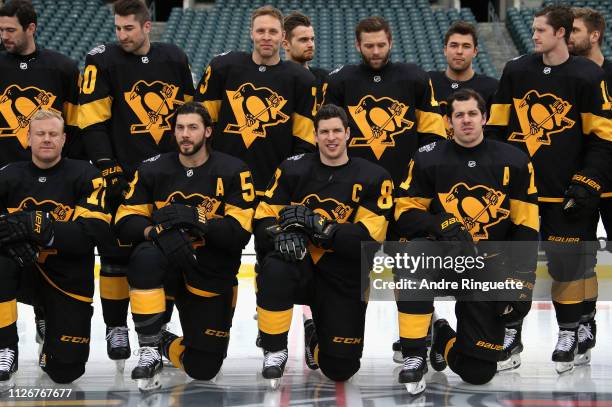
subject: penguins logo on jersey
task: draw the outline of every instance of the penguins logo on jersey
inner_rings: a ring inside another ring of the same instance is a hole
[[[266,127],[275,126],[281,123],[286,123],[290,117],[281,111],[287,101],[284,97],[270,89],[265,87],[257,88],[251,83],[245,83],[239,87],[236,91],[227,91],[228,99],[235,117],[237,123],[227,125],[224,131],[227,132],[241,135],[247,149],[258,138],[266,138]]]
[[[521,99],[514,99],[514,106],[522,132],[513,132],[509,138],[510,141],[521,142],[525,143],[530,156],[533,156],[541,146],[551,144],[551,135],[558,133],[574,126],[576,122],[566,117],[573,105],[550,93],[539,94],[536,90],[531,90]]]
[[[24,149],[28,147],[27,134],[31,118],[37,111],[43,108],[53,110],[51,107],[56,99],[56,95],[34,86],[30,86],[23,88],[17,85],[9,85],[0,97],[0,115],[3,119],[0,125],[0,137],[16,137],[21,145]]]
[[[510,213],[508,209],[500,208],[505,199],[506,195],[489,187],[481,185],[470,187],[466,184],[462,182],[453,186],[448,193],[439,193],[439,199],[446,211],[461,220],[464,225],[471,234],[474,240],[488,239],[488,229],[492,227],[508,217]]]
[[[50,200],[37,201],[35,198],[29,197],[21,201],[17,208],[9,211],[9,212],[22,211],[35,211],[35,210],[48,212],[52,214],[55,221],[66,222],[70,220],[74,211],[70,206]]]
[[[205,209],[207,218],[216,217],[214,216],[220,217],[217,213],[221,205],[221,201],[215,198],[209,197],[208,196],[196,193],[186,195],[179,191],[177,191],[170,194],[166,200],[162,202],[156,202],[156,208],[161,208],[167,205],[177,203]]]
[[[180,87],[160,81],[149,83],[142,79],[134,84],[130,91],[124,93],[125,100],[140,121],[140,123],[131,125],[130,130],[131,134],[136,134],[149,133],[158,145],[166,130],[171,130],[172,126],[170,121],[175,113],[176,106],[184,103],[176,98]]]
[[[353,119],[359,128],[362,136],[352,138],[349,144],[350,147],[370,147],[378,160],[380,159],[387,147],[395,147],[395,136],[413,127],[414,122],[407,120],[406,116],[409,106],[388,97],[376,98],[370,95],[365,95],[356,106],[348,106],[348,109]]]

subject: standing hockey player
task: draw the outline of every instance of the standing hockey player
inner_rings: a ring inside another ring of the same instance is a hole
[[[242,159],[251,168],[257,195],[261,196],[276,167],[286,158],[295,154],[314,150],[313,127],[312,118],[316,112],[315,98],[316,88],[312,74],[292,62],[281,61],[280,48],[284,37],[282,12],[270,6],[264,6],[253,11],[251,18],[251,38],[253,42],[253,53],[230,51],[217,56],[210,62],[197,88],[196,100],[202,102],[209,112],[215,125],[213,144],[214,149]]]
[[[237,275],[241,262],[241,253],[250,238],[254,213],[255,191],[249,170],[243,162],[226,154],[211,150],[212,123],[209,114],[199,103],[191,102],[177,108],[175,135],[179,149],[179,153],[168,153],[153,157],[139,167],[124,205],[120,206],[116,218],[116,226],[121,239],[135,246],[129,265],[130,303],[140,346],[138,364],[131,373],[141,390],[150,390],[160,387],[159,374],[163,366],[162,355],[195,380],[211,380],[218,372],[226,355],[236,297]],[[175,296],[184,336],[179,337],[161,329],[165,307],[165,294],[169,292]]]
[[[559,329],[558,340],[552,358],[559,373],[572,369],[578,348],[578,330],[582,316],[591,312],[585,313],[585,307],[594,308],[583,300],[596,298],[595,246],[588,243],[596,240],[597,210],[605,174],[611,170],[610,159],[612,152],[612,123],[604,107],[609,103],[601,90],[605,88],[604,73],[597,65],[583,57],[570,56],[567,45],[572,31],[573,14],[569,7],[556,5],[544,8],[536,13],[533,23],[535,53],[521,56],[507,63],[492,105],[487,131],[491,136],[515,145],[528,153],[534,165],[541,218],[541,237],[546,244],[549,273],[553,279],[552,297]],[[512,336],[510,347],[520,346],[521,326],[516,326],[516,332],[506,332]]]
[[[18,349],[16,296],[18,288],[24,298],[43,308],[46,320],[46,332],[39,360],[40,366],[55,383],[71,383],[84,373],[89,353],[93,295],[94,291],[94,243],[97,236],[108,229],[111,217],[103,211],[103,181],[97,169],[86,162],[61,157],[66,139],[61,115],[56,111],[41,109],[30,118],[28,143],[31,147],[31,160],[9,164],[0,171],[0,246],[1,279],[0,292],[0,387],[11,387],[12,376],[17,370]]]
[[[334,105],[324,105],[315,116],[315,138],[319,149],[319,153],[301,154],[285,160],[276,171],[256,211],[256,237],[266,254],[257,277],[257,299],[258,323],[264,355],[262,375],[273,389],[278,387],[288,358],[287,341],[294,304],[305,304],[311,307],[314,322],[306,327],[306,362],[311,369],[321,368],[324,375],[335,381],[346,381],[359,370],[363,346],[366,303],[362,298],[363,283],[360,277],[361,241],[384,241],[393,199],[393,186],[389,173],[379,166],[362,159],[348,157],[347,145],[350,135],[347,116],[343,109]]]
[[[478,41],[476,29],[472,24],[464,21],[457,21],[450,26],[444,37],[444,54],[448,64],[445,71],[428,71],[432,83],[435,95],[440,104],[441,112],[444,116],[447,136],[452,138],[450,122],[446,120],[446,100],[450,94],[460,89],[467,88],[475,90],[483,97],[487,104],[487,111],[498,84],[497,80],[488,76],[476,73],[473,68],[473,60],[478,54]]]
[[[75,61],[55,51],[41,48],[37,45],[34,38],[38,25],[37,14],[30,1],[14,0],[0,8],[0,35],[4,49],[0,54],[0,166],[16,161],[29,160],[31,155],[28,143],[28,129],[31,118],[39,109],[52,109],[62,113],[64,117],[67,139],[63,154],[73,158],[81,158],[81,141],[78,136],[77,107],[79,70]],[[36,331],[36,341],[41,344],[44,340],[45,322],[42,309],[35,307]]]
[[[171,44],[150,42],[151,17],[147,8],[141,0],[119,0],[113,4],[117,42],[96,46],[87,54],[79,103],[79,121],[90,160],[101,170],[107,184],[106,197],[110,212],[114,213],[122,201],[137,166],[144,160],[160,153],[177,150],[176,143],[171,131],[176,108],[193,98],[194,89],[187,58],[181,49]],[[104,319],[107,327],[107,350],[110,358],[118,361],[118,368],[122,370],[124,361],[130,354],[127,327],[127,310],[129,299],[126,267],[131,247],[116,240],[103,247],[98,247],[102,257],[100,280],[100,292]],[[169,304],[165,321],[169,322],[172,308]]]
[[[483,127],[486,121],[486,105],[484,99],[473,89],[461,89],[448,98],[448,118],[454,132],[454,139],[433,144],[428,148],[418,152],[410,163],[407,178],[400,184],[395,209],[395,217],[399,233],[407,238],[426,237],[438,241],[472,242],[493,241],[533,241],[532,261],[520,272],[511,268],[509,277],[527,284],[522,302],[469,301],[458,299],[455,310],[457,317],[457,334],[443,318],[434,323],[433,342],[430,357],[434,370],[443,370],[447,365],[465,381],[472,384],[486,384],[496,373],[498,360],[503,348],[505,323],[521,320],[531,307],[531,293],[535,279],[539,222],[536,190],[533,168],[526,154],[514,147],[501,142],[483,138]],[[411,394],[417,394],[425,390],[424,375],[427,371],[425,339],[433,311],[433,296],[430,300],[398,301],[400,339],[404,362],[398,380],[405,385]]]
[[[604,108],[612,113],[612,95],[610,91],[612,84],[612,62],[604,58],[600,48],[603,42],[605,27],[605,18],[598,12],[589,8],[573,8],[574,19],[572,32],[569,43],[569,50],[572,54],[586,57],[602,67],[605,73],[605,85],[601,88],[602,96],[605,101]],[[590,349],[595,346],[596,336],[596,323],[595,318],[597,297],[598,293],[597,286],[595,286],[589,297],[585,298],[583,312],[578,329],[578,357],[575,364],[586,364],[590,362]],[[609,170],[603,183],[604,189],[602,193],[599,208],[601,219],[607,233],[607,237],[609,241],[612,230],[612,182]],[[608,242],[608,250],[612,250]]]
[[[355,45],[363,60],[361,64],[344,66],[330,73],[326,99],[326,103],[334,104],[342,107],[346,110],[352,132],[348,150],[350,156],[361,157],[383,166],[390,173],[395,184],[399,184],[408,161],[420,146],[445,137],[444,123],[427,73],[414,64],[391,62],[392,36],[391,29],[387,21],[380,17],[369,17],[357,23],[356,32],[356,40]]]

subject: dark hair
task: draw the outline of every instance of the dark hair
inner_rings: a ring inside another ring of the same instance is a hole
[[[450,120],[452,118],[453,108],[453,101],[467,101],[472,99],[476,100],[478,108],[483,115],[487,114],[486,113],[486,103],[482,96],[477,92],[472,89],[466,88],[457,91],[453,93],[448,97],[447,102],[447,114]]]
[[[189,101],[180,106],[176,110],[176,116],[190,114],[197,114],[200,116],[205,127],[212,127],[212,120],[210,115],[208,111],[204,106],[199,103],[193,101]]]
[[[370,33],[374,32],[378,32],[383,30],[387,36],[389,43],[392,39],[392,35],[391,30],[389,23],[382,17],[378,16],[372,16],[364,19],[359,22],[356,27],[355,32],[357,43],[361,40],[360,36],[362,32]]]
[[[574,16],[570,7],[565,5],[550,5],[543,8],[535,13],[535,17],[547,16],[547,23],[553,27],[555,33],[561,28],[565,29],[564,41],[568,44],[573,26],[573,22]]]
[[[284,18],[283,28],[286,34],[286,39],[290,40],[292,35],[292,31],[299,26],[311,27],[312,25],[310,18],[306,15],[297,11],[293,11],[288,15]]]
[[[318,125],[321,120],[326,120],[334,118],[339,118],[341,121],[344,128],[348,128],[348,118],[344,109],[338,106],[332,104],[328,104],[322,106],[314,117],[314,121],[315,131],[318,130]]]
[[[265,5],[254,10],[251,14],[251,29],[253,26],[254,20],[258,17],[262,16],[267,15],[271,16],[279,20],[282,27],[283,25],[284,18],[282,13],[279,9],[274,7],[270,5]]]
[[[14,17],[16,16],[18,20],[24,31],[26,30],[28,26],[32,23],[37,24],[37,15],[35,10],[31,2],[26,0],[13,0],[3,5],[0,9],[0,17]]]
[[[113,10],[114,14],[124,17],[131,15],[134,15],[136,19],[141,25],[148,21],[151,21],[151,15],[149,10],[145,4],[142,0],[117,0],[113,5]]]
[[[450,26],[445,35],[444,40],[444,45],[446,46],[450,38],[453,34],[471,35],[473,39],[474,48],[478,47],[478,41],[476,29],[474,25],[468,22],[464,21],[456,21]]]
[[[595,10],[591,8],[585,8],[575,7],[572,8],[574,19],[581,19],[584,23],[587,29],[589,34],[597,30],[600,34],[598,41],[600,47],[603,43],[606,25],[605,20],[602,14]]]

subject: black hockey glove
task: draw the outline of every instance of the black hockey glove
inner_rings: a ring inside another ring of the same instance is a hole
[[[161,224],[168,228],[174,228],[185,229],[199,237],[204,237],[208,227],[206,213],[205,209],[201,207],[194,207],[181,204],[170,204],[159,209],[153,212],[152,217],[153,222],[157,224]]]
[[[501,316],[506,323],[516,322],[522,320],[527,315],[531,308],[533,291],[535,280],[535,272],[511,272],[507,279],[523,285],[521,289],[512,290],[516,293],[516,301],[499,302],[499,306],[501,307]]]
[[[314,212],[309,208],[303,205],[291,205],[285,207],[280,211],[278,223],[283,230],[290,231],[300,230],[307,234],[313,244],[327,249],[331,247],[333,236],[337,230],[338,224],[334,221],[330,221],[323,216]]]
[[[280,254],[285,261],[292,262],[297,262],[303,260],[307,253],[306,242],[305,236],[301,233],[297,232],[281,232],[274,237],[274,243],[275,251]]]
[[[23,242],[19,243],[13,243],[2,247],[1,252],[12,259],[17,262],[20,267],[24,267],[29,266],[35,263],[38,259],[38,249],[32,244],[28,242]]]
[[[114,159],[101,159],[96,162],[96,165],[105,181],[106,186],[105,191],[105,206],[111,213],[115,213],[118,207],[122,204],[129,189],[129,183],[125,176],[123,170]]]
[[[472,236],[459,219],[452,215],[446,212],[441,213],[433,216],[428,232],[432,234],[437,240],[444,241],[473,242]]]
[[[572,178],[569,187],[565,190],[563,205],[563,210],[569,217],[578,217],[595,211],[599,204],[601,189],[600,183],[590,177],[580,174],[575,174]]]
[[[198,263],[195,250],[190,239],[185,233],[178,229],[167,229],[160,225],[155,225],[149,233],[149,237],[154,243],[164,254],[171,265],[177,267],[182,270],[197,270]]]
[[[0,216],[0,245],[3,247],[14,243],[31,242],[40,246],[47,247],[53,243],[54,235],[54,221],[51,213],[40,211],[21,211],[5,215]]]

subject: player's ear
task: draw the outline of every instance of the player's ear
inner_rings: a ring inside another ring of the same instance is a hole
[[[152,22],[150,21],[145,21],[143,25],[143,28],[146,34],[150,33],[152,26]]]
[[[345,138],[347,142],[350,138],[350,127],[348,126],[347,125]]]
[[[475,57],[477,56],[479,51],[478,52],[478,47],[474,47],[474,57]]]
[[[360,50],[360,44],[359,40],[356,39],[355,42],[355,47],[358,52],[362,52]]]

